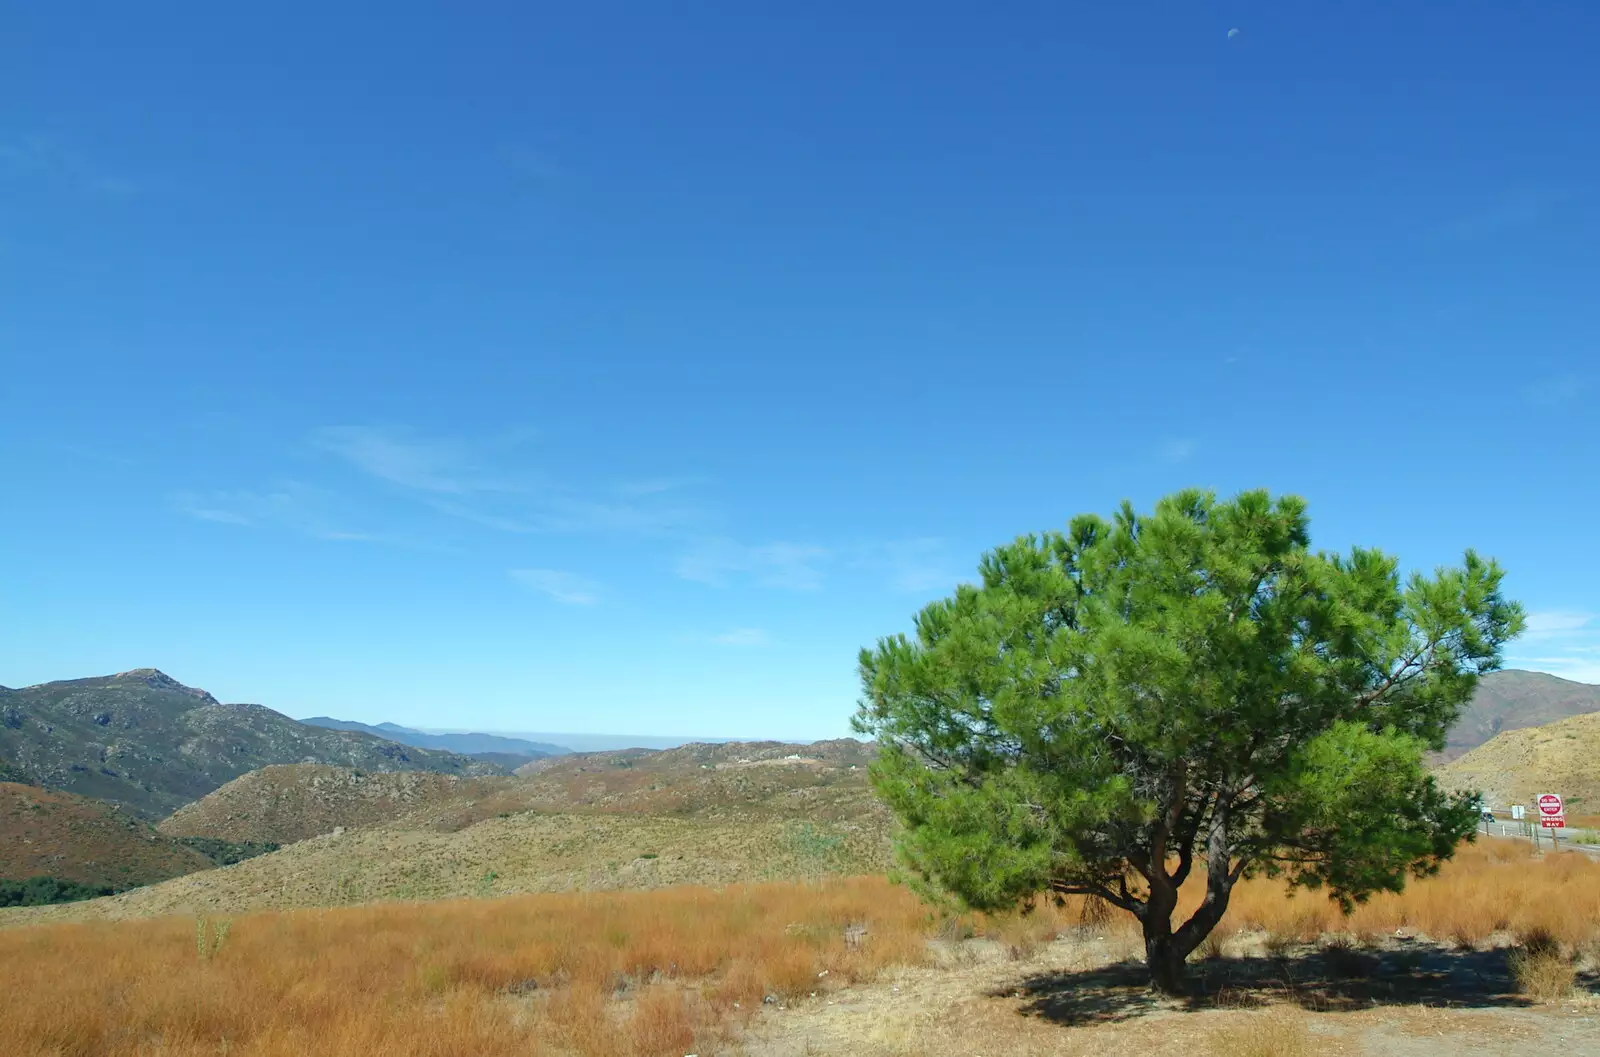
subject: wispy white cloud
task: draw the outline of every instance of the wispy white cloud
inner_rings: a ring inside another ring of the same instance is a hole
[[[907,593],[946,592],[952,590],[962,578],[944,540],[936,537],[918,537],[860,545],[852,550],[846,562],[849,567],[876,573],[885,577],[893,590]]]
[[[1594,625],[1597,619],[1594,614],[1575,611],[1538,611],[1527,614],[1525,637],[1529,639],[1545,638],[1566,635],[1584,630]]]
[[[1588,380],[1571,372],[1553,375],[1530,382],[1522,387],[1522,395],[1529,403],[1546,408],[1568,405],[1578,400],[1588,388]]]
[[[1455,218],[1444,225],[1443,232],[1449,237],[1468,240],[1493,237],[1533,227],[1552,215],[1568,196],[1563,192],[1549,188],[1522,187],[1509,189],[1471,213]]]
[[[1192,438],[1180,438],[1167,441],[1158,449],[1158,455],[1164,460],[1170,462],[1180,462],[1188,459],[1196,452],[1197,444]]]
[[[304,484],[289,482],[269,491],[233,490],[215,490],[204,492],[182,492],[174,496],[174,504],[178,511],[194,519],[222,524],[279,528],[317,539],[339,541],[401,543],[398,539],[380,534],[350,529],[330,512],[331,498],[328,494]]]
[[[710,636],[708,640],[714,644],[739,647],[750,647],[767,645],[771,643],[771,636],[764,630],[756,628],[735,628],[726,632]]]
[[[624,482],[616,486],[615,490],[618,494],[628,496],[642,496],[655,495],[680,490],[693,485],[703,483],[703,479],[694,477],[658,477]]]
[[[830,558],[830,549],[815,544],[784,542],[750,545],[726,538],[700,540],[676,561],[676,573],[683,579],[724,587],[740,578],[765,586],[802,591],[816,590],[821,586],[822,574],[817,565]]]
[[[543,473],[503,466],[505,443],[422,437],[410,431],[364,426],[327,427],[313,434],[313,444],[368,476],[403,490],[437,512],[493,530],[516,533],[658,533],[706,522],[707,510],[693,501],[675,495],[693,479],[667,478],[628,482],[616,486],[578,490],[553,483]]]
[[[1544,672],[1580,682],[1600,683],[1600,615],[1575,610],[1549,610],[1529,613],[1527,620],[1527,629],[1520,643],[1514,644],[1506,659],[1508,666]]]
[[[227,497],[214,496],[209,500],[180,499],[179,504],[180,511],[196,519],[228,524],[249,525],[254,523],[251,518],[237,510],[214,506],[202,505],[206,502],[230,501]],[[238,501],[236,497],[232,501]]]
[[[521,145],[509,144],[501,148],[500,154],[512,171],[523,177],[535,182],[546,185],[554,184],[562,178],[563,174],[562,170],[544,155]]]
[[[541,592],[560,603],[578,605],[594,605],[600,601],[601,591],[598,585],[592,581],[577,575],[559,570],[523,568],[510,570],[510,576],[521,584]]]
[[[126,198],[139,192],[138,185],[124,176],[108,173],[78,150],[58,138],[42,136],[32,136],[0,143],[0,174],[37,181],[50,186],[66,187],[90,196],[109,198]]]
[[[484,473],[475,465],[470,447],[460,441],[420,438],[410,432],[366,426],[336,426],[316,430],[312,439],[316,446],[342,459],[363,473],[403,487],[425,492],[455,495],[513,490],[509,484]]]

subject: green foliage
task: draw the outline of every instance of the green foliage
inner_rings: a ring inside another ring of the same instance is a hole
[[[109,886],[83,884],[50,876],[37,876],[24,880],[0,880],[0,907],[49,905],[95,898],[114,894],[116,890]]]
[[[1469,551],[1460,567],[1401,578],[1396,559],[1364,547],[1343,555],[1311,551],[1305,502],[1254,491],[1223,502],[1208,492],[1184,491],[1160,501],[1152,515],[1137,515],[1127,503],[1111,521],[1080,515],[1065,531],[1024,537],[983,557],[980,585],[965,584],[917,614],[914,637],[895,635],[860,654],[864,697],[854,725],[884,747],[871,772],[874,787],[905,824],[900,859],[923,884],[982,910],[1015,905],[1045,891],[1096,895],[1141,917],[1151,951],[1195,947],[1220,916],[1234,881],[1256,869],[1285,874],[1292,884],[1324,889],[1345,906],[1435,868],[1474,827],[1470,805],[1442,794],[1422,767],[1423,752],[1439,748],[1480,674],[1498,668],[1502,644],[1522,630],[1522,609],[1500,596],[1501,569]],[[1174,936],[1168,930],[1176,890],[1198,861],[1208,873],[1207,904]]]
[[[229,841],[218,838],[190,836],[177,838],[179,842],[203,854],[218,866],[230,865],[260,855],[277,851],[280,847],[279,843],[251,841]]]

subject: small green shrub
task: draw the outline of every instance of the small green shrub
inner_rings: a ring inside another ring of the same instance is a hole
[[[208,961],[216,956],[226,939],[231,926],[231,920],[225,919],[213,921],[200,916],[197,920],[196,941],[198,956],[204,961]],[[208,924],[210,934],[208,939]]]
[[[277,851],[280,847],[279,843],[267,842],[243,841],[238,842],[208,837],[180,837],[179,842],[203,854],[218,866],[231,865],[259,855]]]

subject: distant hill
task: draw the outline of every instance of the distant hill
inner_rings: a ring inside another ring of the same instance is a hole
[[[549,757],[522,768],[515,777],[460,778],[438,774],[361,772],[347,768],[313,765],[271,766],[246,774],[164,819],[157,828],[168,835],[289,843],[334,831],[394,822],[428,830],[457,830],[500,815],[524,812],[657,815],[768,816],[838,820],[875,813],[865,774],[872,748],[852,739],[803,747],[776,742],[692,745],[664,751],[635,750]]]
[[[315,907],[390,899],[427,899],[583,889],[649,888],[682,883],[713,885],[887,870],[893,820],[867,787],[866,767],[875,746],[843,739],[809,745],[774,743],[694,744],[659,752],[636,750],[553,757],[537,761],[518,776],[458,780],[435,775],[356,775],[339,768],[275,767],[245,777],[162,823],[162,830],[217,831],[236,839],[269,814],[286,828],[253,831],[277,837],[320,831],[273,854],[116,896],[63,906],[0,910],[0,925],[183,913],[229,913],[269,907]]]
[[[1440,757],[1442,761],[1452,760],[1487,742],[1501,732],[1544,725],[1575,715],[1600,711],[1600,686],[1575,682],[1542,673],[1511,669],[1492,673],[1481,678],[1472,700],[1448,735],[1445,752]]]
[[[65,792],[11,782],[0,782],[0,880],[20,881],[41,875],[96,886],[108,886],[119,890],[149,884],[212,867],[212,859],[177,840],[157,833],[148,823],[103,802]]]
[[[154,821],[240,775],[266,765],[305,762],[338,764],[371,771],[422,770],[464,775],[504,773],[498,766],[456,754],[405,745],[366,734],[309,727],[258,704],[222,704],[205,691],[189,687],[154,669],[139,669],[110,676],[47,683],[25,688],[0,690],[0,755],[36,784],[105,800]]]
[[[184,806],[157,825],[159,831],[170,836],[211,837],[234,841],[264,841],[285,844],[332,832],[336,827],[352,828],[396,820],[425,805],[483,795],[495,784],[503,785],[514,780],[507,778],[474,779],[429,772],[367,772],[316,763],[268,766],[239,777],[197,801]]]
[[[1503,732],[1435,773],[1446,788],[1483,790],[1489,807],[1503,809],[1517,803],[1529,805],[1538,793],[1553,792],[1564,796],[1569,814],[1600,814],[1600,713],[1591,712],[1540,726]]]
[[[573,751],[561,745],[493,734],[452,732],[430,733],[387,722],[373,725],[321,716],[300,720],[304,724],[338,730],[359,731],[420,748],[438,749],[468,755],[499,754],[519,756],[529,760]]]

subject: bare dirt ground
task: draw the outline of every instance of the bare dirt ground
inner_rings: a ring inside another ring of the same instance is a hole
[[[1494,1057],[1600,1054],[1600,972],[1580,978],[1578,997],[1547,1004],[1535,1004],[1515,993],[1503,949],[1456,951],[1417,939],[1394,938],[1372,949],[1302,947],[1273,955],[1242,941],[1232,956],[1193,965],[1196,995],[1187,1001],[1153,998],[1124,939],[1087,937],[1059,940],[1031,955],[985,939],[941,944],[938,967],[902,969],[875,983],[829,991],[821,980],[817,995],[787,1008],[773,1002],[754,1015],[731,1053],[754,1057],[849,1054],[867,1057],[992,1057],[1018,1055],[1216,1054],[1220,1057],[1379,1057],[1458,1057],[1464,1051]]]

